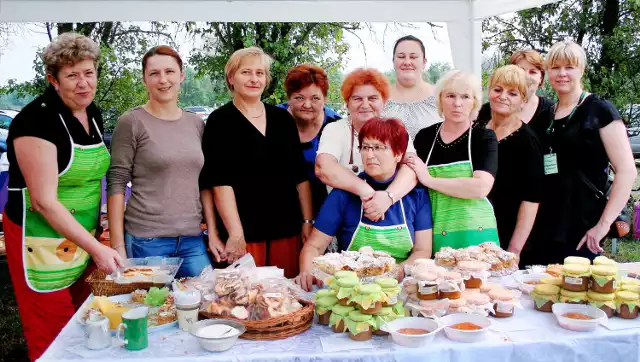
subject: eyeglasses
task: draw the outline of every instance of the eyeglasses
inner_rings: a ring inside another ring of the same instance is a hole
[[[363,153],[370,150],[377,154],[383,153],[385,151],[389,149],[390,149],[390,147],[385,145],[372,145],[374,146],[368,145],[360,145],[359,148],[360,152]]]

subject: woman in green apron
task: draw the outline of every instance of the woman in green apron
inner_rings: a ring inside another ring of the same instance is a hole
[[[494,131],[482,128],[474,128],[471,121],[475,118],[481,105],[482,97],[481,83],[474,75],[459,71],[451,71],[441,78],[436,86],[436,101],[444,121],[424,129],[417,134],[414,144],[419,158],[410,157],[406,163],[412,167],[421,183],[428,188],[433,210],[434,238],[433,253],[437,252],[443,247],[462,248],[487,242],[499,243],[494,211],[487,197],[493,185],[497,169],[497,154],[498,142]]]
[[[109,273],[124,264],[117,252],[97,241],[94,236],[99,222],[101,183],[109,167],[110,157],[102,139],[102,119],[99,111],[93,103],[97,80],[96,64],[99,57],[99,46],[87,37],[66,32],[46,48],[43,56],[50,87],[21,111],[11,124],[8,142],[8,157],[10,164],[9,198],[3,218],[8,262],[30,358],[34,361],[41,356],[89,293],[82,278],[92,257],[99,269]]]
[[[431,258],[432,236],[431,208],[428,195],[425,189],[419,186],[392,204],[381,219],[375,222],[363,216],[362,200],[356,195],[340,189],[333,189],[318,214],[310,239],[304,245],[300,259],[300,274],[295,280],[306,290],[310,290],[315,282],[311,272],[313,258],[324,254],[333,237],[337,237],[339,250],[357,251],[366,245],[377,251],[385,251],[395,258],[398,263],[411,262],[418,258]],[[408,133],[401,121],[397,119],[376,117],[366,122],[362,127],[358,136],[364,173],[357,175],[376,191],[387,192],[388,187],[396,177],[400,162],[403,158],[409,139]],[[388,197],[393,199],[393,195],[389,193]]]

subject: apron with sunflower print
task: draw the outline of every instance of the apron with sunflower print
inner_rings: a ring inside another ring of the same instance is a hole
[[[443,247],[450,247],[456,249],[477,245],[487,242],[493,242],[499,245],[496,220],[492,205],[486,197],[478,199],[464,199],[450,196],[429,188],[429,193],[432,206],[433,228],[433,253],[437,252]],[[468,160],[439,165],[427,166],[428,171],[432,177],[445,178],[473,177],[473,169],[471,147],[471,134],[472,128],[470,126],[468,136]],[[425,164],[428,165],[431,156],[442,126],[440,124]]]
[[[51,227],[44,217],[33,208],[29,191],[26,187],[22,189],[12,189],[11,191],[21,192],[23,201],[23,253],[23,262],[27,284],[33,290],[39,292],[51,292],[67,288],[83,275],[90,258],[88,253],[73,242],[66,239]],[[103,140],[98,144],[87,146],[75,144],[70,134],[72,149],[70,161],[66,168],[58,176],[57,198],[78,222],[89,232],[94,234],[99,221],[101,193],[101,181],[106,174],[110,164],[110,156]],[[70,133],[61,114],[59,119]],[[93,119],[94,126],[99,129]]]

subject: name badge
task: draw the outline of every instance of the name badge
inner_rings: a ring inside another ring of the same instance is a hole
[[[558,173],[558,169],[557,156],[554,152],[549,154],[545,154],[544,157],[544,169],[545,175],[556,174]]]

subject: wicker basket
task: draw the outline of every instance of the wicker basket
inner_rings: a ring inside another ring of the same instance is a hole
[[[205,312],[199,313],[203,319],[231,319],[239,322],[245,325],[247,331],[239,337],[250,340],[276,340],[285,339],[302,333],[311,328],[313,322],[315,305],[313,303],[305,300],[298,300],[304,307],[294,312],[286,315],[265,320],[258,320],[254,321],[242,320],[232,317],[227,317],[215,315]]]
[[[154,286],[160,288],[164,287],[166,284],[142,283],[118,284],[111,280],[106,280],[106,274],[99,270],[94,270],[86,279],[86,281],[89,285],[94,296],[110,296],[131,293],[138,289],[143,289],[147,290]]]

